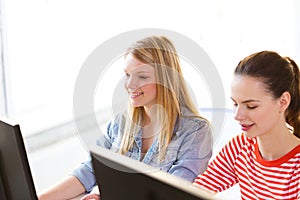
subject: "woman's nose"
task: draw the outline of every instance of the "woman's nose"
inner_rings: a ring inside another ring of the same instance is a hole
[[[129,90],[133,90],[137,89],[138,85],[137,87],[138,84],[136,80],[135,81],[134,77],[128,77],[125,82],[125,87]]]
[[[245,117],[245,113],[243,109],[239,106],[238,105],[235,109],[235,113],[234,118],[235,120],[240,121],[244,119]]]

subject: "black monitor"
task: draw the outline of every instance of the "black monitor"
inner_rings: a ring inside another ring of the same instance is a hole
[[[189,200],[212,199],[212,196],[203,191],[198,188],[194,187],[191,183],[162,171],[158,169],[127,157],[103,148],[96,146],[90,149],[93,167],[100,192],[101,200],[118,200],[122,199],[139,200]]]
[[[18,200],[22,199],[31,200],[37,200],[37,196],[36,193],[26,152],[24,144],[19,125],[2,119],[0,121],[0,191],[0,200]]]

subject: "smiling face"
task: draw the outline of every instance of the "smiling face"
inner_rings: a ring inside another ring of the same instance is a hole
[[[155,70],[153,66],[144,63],[140,61],[130,54],[126,56],[126,66],[124,70],[126,75],[125,82],[125,87],[129,94],[130,101],[133,107],[139,107],[143,106],[147,109],[150,109],[151,106],[156,103],[156,98],[157,94],[156,83]]]
[[[237,120],[245,134],[249,137],[254,137],[259,136],[273,132],[284,122],[284,116],[280,101],[280,98],[274,99],[272,95],[266,91],[265,85],[261,81],[260,79],[247,76],[239,75],[235,75],[232,82],[231,89],[231,97],[234,103],[235,115],[235,120]]]

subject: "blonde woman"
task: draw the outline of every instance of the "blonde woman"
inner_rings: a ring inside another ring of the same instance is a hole
[[[178,55],[174,46],[170,40],[163,36],[151,36],[136,42],[129,47],[125,55],[125,88],[129,95],[129,105],[127,111],[116,116],[109,124],[105,135],[97,141],[98,145],[140,161],[159,168],[164,171],[192,182],[196,178],[197,174],[204,172],[212,155],[212,134],[211,127],[207,120],[200,116],[197,108],[193,102],[185,84],[182,73]],[[60,183],[41,194],[39,199],[54,199],[71,198],[82,193],[86,193],[90,192],[96,183],[90,160],[82,164],[79,168],[74,170],[72,174]],[[90,194],[82,199],[99,199],[99,196],[95,194]]]

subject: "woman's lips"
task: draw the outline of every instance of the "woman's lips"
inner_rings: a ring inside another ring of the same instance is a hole
[[[252,127],[254,124],[239,124],[241,125],[241,129],[244,131],[249,131]]]
[[[136,98],[144,94],[142,93],[144,92],[134,92],[136,93],[131,93],[131,95],[130,95],[132,99]]]

